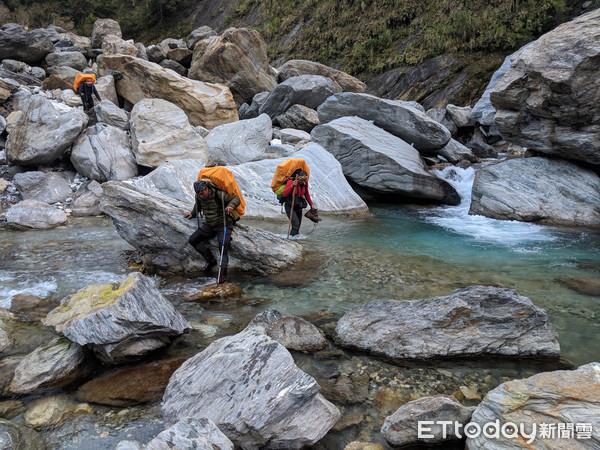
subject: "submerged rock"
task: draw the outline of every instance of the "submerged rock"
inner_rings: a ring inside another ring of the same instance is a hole
[[[518,295],[514,290],[502,288],[481,286],[472,286],[454,291],[448,296],[413,301],[377,300],[355,308],[340,319],[336,328],[337,336],[341,344],[355,347],[393,358],[414,358],[418,359],[455,356],[499,355],[517,357],[527,356],[558,357],[560,353],[557,333],[544,310],[533,305],[530,299]]]
[[[340,417],[339,410],[319,394],[320,388],[315,379],[298,369],[288,351],[278,343],[257,330],[252,330],[215,341],[205,350],[187,361],[172,376],[164,396],[163,413],[166,423],[170,425],[185,417],[211,419],[233,443],[247,449],[270,448],[285,448],[294,449],[313,444],[326,434]]]
[[[139,273],[133,273],[119,283],[89,286],[68,297],[42,321],[44,325],[51,326],[70,340],[81,345],[90,345],[98,357],[105,362],[115,364],[130,360],[167,345],[172,337],[177,336],[191,329],[186,320],[154,286],[149,279]]]
[[[166,430],[162,432],[145,446],[145,450],[163,450],[168,448],[191,449],[205,449],[234,450],[234,445],[219,429],[210,419],[202,418],[198,419],[186,417],[182,419]]]

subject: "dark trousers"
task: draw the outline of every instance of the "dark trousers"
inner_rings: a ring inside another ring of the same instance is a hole
[[[224,226],[222,224],[214,227],[210,226],[203,222],[200,227],[189,237],[189,242],[205,259],[207,263],[215,259],[207,243],[208,240],[216,236],[220,253],[223,245]],[[221,264],[222,269],[228,267],[228,249],[231,238],[231,233],[234,225],[232,221],[227,221],[227,227],[225,233],[225,245],[223,251],[223,258]]]
[[[299,234],[299,231],[302,220],[302,209],[295,206],[292,214],[291,227],[290,236],[294,236]],[[289,220],[290,217],[291,205],[286,202],[284,205],[286,214]]]

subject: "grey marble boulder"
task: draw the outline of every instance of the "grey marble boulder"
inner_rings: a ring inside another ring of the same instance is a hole
[[[344,117],[315,127],[311,133],[312,141],[321,145],[340,162],[345,176],[354,183],[379,194],[390,194],[413,198],[426,199],[456,205],[460,203],[460,196],[450,184],[429,172],[418,151],[408,143],[368,121],[358,117]]]
[[[265,149],[269,144],[273,135],[272,122],[268,115],[262,114],[256,118],[239,121],[218,126],[211,130],[205,139],[211,159],[216,163],[222,165],[232,165],[265,158]]]
[[[450,163],[455,164],[463,160],[466,160],[472,162],[477,162],[478,158],[473,152],[473,151],[459,142],[453,139],[451,139],[446,146],[436,152],[442,156]]]
[[[303,131],[290,128],[284,128],[279,131],[280,137],[282,144],[290,144],[295,145],[302,141],[309,142],[311,138],[309,133]]]
[[[192,159],[170,161],[162,164],[147,175],[132,180],[132,184],[145,190],[157,192],[184,202],[189,205],[193,205],[195,198],[195,193],[193,189],[193,183],[196,181],[199,171],[205,167],[201,162]]]
[[[75,216],[93,216],[102,214],[99,205],[103,192],[101,184],[94,180],[89,180],[82,184],[74,195],[71,205],[72,215]]]
[[[45,61],[48,66],[66,66],[70,67],[79,71],[83,71],[87,66],[87,58],[80,52],[75,51],[71,52],[56,52],[46,55]]]
[[[107,75],[99,78],[98,77],[95,85],[102,99],[102,101],[96,104],[94,109],[97,115],[98,120],[125,129],[129,129],[129,114],[122,110],[122,113],[127,115],[127,127],[123,128],[120,124],[123,115],[113,110],[118,107],[119,102],[116,90],[115,79],[114,75]],[[108,101],[113,102],[114,108],[107,105]],[[109,116],[111,120],[119,123],[111,123],[106,120]],[[100,107],[97,110],[96,107]]]
[[[346,73],[316,62],[304,60],[289,60],[277,69],[278,73],[278,77],[281,82],[295,76],[306,75],[318,75],[330,78],[339,85],[342,91],[355,92],[365,92],[367,87],[362,81]]]
[[[144,450],[164,450],[169,448],[190,449],[201,449],[212,450],[216,449],[225,450],[234,450],[234,445],[219,429],[210,419],[185,417],[158,435],[147,444]]]
[[[281,345],[258,330],[251,330],[217,340],[200,353],[189,359],[172,375],[163,398],[163,416],[166,424],[170,425],[185,417],[206,418],[211,419],[233,443],[246,449],[271,448],[283,448],[296,449],[313,444],[323,437],[339,419],[340,414],[336,407],[323,398],[319,393],[320,388],[315,379],[298,368],[289,352]]]
[[[389,444],[393,446],[403,446],[421,444],[439,444],[451,440],[461,440],[455,433],[455,423],[459,423],[463,426],[468,423],[475,407],[464,407],[453,397],[439,395],[431,397],[424,397],[407,403],[399,408],[391,415],[385,418],[381,433]],[[431,422],[424,427],[427,431],[421,430],[421,434],[431,435],[434,437],[419,437],[419,429],[418,422],[425,421]],[[441,421],[451,421],[445,434],[443,426],[437,423]]]
[[[37,29],[30,32],[21,26],[7,27],[5,25],[0,30],[0,60],[8,59],[12,59],[24,62],[28,64],[33,64],[42,60],[48,54],[54,51],[55,47],[52,41],[48,36],[43,29]]]
[[[400,138],[420,151],[434,150],[444,147],[450,139],[451,135],[447,128],[407,102],[383,99],[372,95],[359,93],[350,93],[346,92],[333,95],[317,108],[320,122],[324,124],[339,118],[349,116],[356,116],[371,122],[375,125]]]
[[[302,105],[293,105],[283,114],[276,117],[276,122],[283,128],[291,128],[301,130],[310,133],[314,127],[320,124],[320,123],[317,111]]]
[[[545,311],[532,303],[530,299],[519,295],[513,290],[503,288],[480,286],[473,286],[457,290],[447,296],[413,301],[381,300],[372,301],[353,309],[341,318],[336,327],[336,333],[340,344],[357,348],[397,359],[409,358],[422,359],[439,357],[491,355],[517,357],[529,356],[546,357],[558,357],[560,353],[557,332],[551,324]]]
[[[593,164],[600,164],[600,68],[598,62],[600,55],[600,8],[559,26],[542,36],[533,43],[520,51],[512,58],[510,68],[491,91],[490,96],[493,105],[497,110],[494,121],[503,138],[507,141],[538,152]]]
[[[138,168],[131,147],[130,138],[124,130],[100,122],[86,129],[73,144],[70,160],[79,173],[87,178],[102,182],[110,180],[124,180],[132,178],[138,175]]]
[[[91,38],[91,46],[94,48],[101,48],[105,37],[109,35],[113,35],[118,37],[122,37],[122,32],[120,26],[116,20],[110,19],[99,19],[94,22]]]
[[[272,90],[258,110],[259,114],[267,113],[273,119],[284,113],[293,105],[298,104],[305,106],[312,109],[316,109],[329,97],[335,93],[334,85],[333,81],[329,78],[317,75],[303,75],[290,78],[279,84]]]
[[[452,136],[456,136],[458,129],[455,122],[452,119],[446,108],[434,108],[426,111],[426,115],[441,124],[449,130]]]
[[[542,450],[579,450],[600,448],[600,363],[594,362],[582,366],[575,370],[563,370],[540,373],[528,378],[508,381],[489,392],[478,406],[472,416],[471,421],[481,427],[487,424],[496,423],[501,427],[507,426],[507,433],[499,433],[496,437],[491,429],[487,432],[493,436],[488,438],[483,432],[476,437],[468,437],[466,449],[473,450],[484,448],[509,449],[530,446]],[[529,436],[514,432],[514,426],[524,428]],[[543,424],[546,424],[547,438],[543,438]],[[563,432],[559,431],[562,424]]]
[[[16,165],[36,165],[51,164],[61,157],[65,155],[79,134],[86,126],[88,122],[88,117],[80,108],[73,108],[57,103],[51,102],[41,95],[33,95],[27,108],[18,120],[14,128],[9,135],[7,142],[7,160]]]
[[[93,107],[99,122],[124,130],[129,130],[130,126],[130,120],[128,114],[122,109],[117,106],[112,101],[104,99]]]
[[[475,125],[475,121],[471,118],[472,110],[470,106],[461,107],[451,104],[446,105],[446,109],[451,118],[458,128],[470,127]]]
[[[497,219],[533,222],[548,224],[584,226],[600,226],[600,177],[593,171],[566,160],[535,157],[513,159],[503,162],[489,165],[477,171],[473,185],[470,214],[478,214]]]
[[[147,269],[163,274],[197,273],[204,264],[204,260],[188,242],[189,236],[196,231],[198,224],[197,219],[188,220],[183,218],[184,212],[192,210],[193,202],[184,202],[157,192],[144,189],[125,182],[110,181],[103,184],[104,195],[101,201],[101,210],[111,217],[120,235],[143,254],[142,259]],[[265,274],[277,272],[299,260],[302,255],[302,247],[298,243],[259,229],[245,226],[238,222],[232,233],[233,242],[229,252],[229,267],[258,274]],[[209,241],[213,254],[217,255],[216,239]]]
[[[72,195],[71,186],[71,182],[74,177],[74,172],[53,172],[31,171],[27,172],[19,173],[14,176],[13,181],[25,200],[35,200],[50,204],[64,201]]]
[[[8,226],[14,228],[23,230],[32,229],[50,229],[67,223],[68,219],[64,211],[55,208],[45,203],[33,200],[23,200],[9,209],[5,214]]]
[[[191,329],[187,321],[158,290],[150,279],[140,273],[134,272],[118,283],[89,286],[64,299],[60,306],[50,312],[42,322],[45,326],[50,326],[71,341],[83,346],[90,346],[98,357],[105,363],[116,364],[131,360],[167,345],[173,337],[178,336]]]
[[[328,343],[322,331],[314,325],[306,320],[296,316],[284,314],[275,310],[267,309],[253,318],[244,331],[256,328],[263,330],[266,335],[275,340],[288,349],[291,350],[310,352],[321,350],[326,347]]]
[[[76,380],[87,375],[92,369],[87,351],[79,345],[61,337],[58,337],[41,346],[23,358],[15,370],[14,376],[9,388],[12,393],[19,394],[30,394],[39,389],[63,387]]]
[[[45,441],[42,435],[26,426],[10,420],[0,419],[0,448],[13,449],[38,449],[43,450],[47,448]]]

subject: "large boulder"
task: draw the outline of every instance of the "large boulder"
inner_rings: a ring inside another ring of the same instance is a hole
[[[172,376],[163,398],[163,414],[166,424],[170,425],[185,417],[211,419],[234,444],[248,449],[267,448],[281,448],[298,449],[316,442],[327,433],[340,417],[340,411],[319,394],[320,388],[315,379],[298,368],[289,352],[281,345],[258,330],[252,330],[217,340],[202,352],[186,361]]]
[[[139,49],[134,44],[133,40],[124,40],[119,37],[115,35],[109,35],[104,37],[102,44],[102,53],[103,57],[110,55],[115,55],[119,54],[123,55],[138,56]]]
[[[404,197],[426,199],[456,205],[460,203],[460,196],[450,184],[429,172],[418,151],[403,140],[378,127],[371,122],[357,117],[344,117],[315,127],[311,133],[312,141],[321,145],[340,162],[345,176],[353,182],[376,193],[387,195],[399,195]]]
[[[340,343],[397,359],[407,358],[422,359],[438,357],[496,355],[516,357],[529,356],[558,357],[560,353],[557,332],[550,323],[546,312],[532,303],[530,299],[517,295],[515,291],[503,288],[480,286],[473,286],[457,290],[446,296],[414,301],[380,300],[373,301],[353,309],[341,318],[335,328]]]
[[[37,29],[30,32],[26,31],[23,27],[17,25],[8,27],[6,24],[0,30],[0,60],[9,59],[15,59],[29,64],[33,64],[42,60],[48,54],[54,51],[54,44],[43,29]]]
[[[74,177],[74,172],[54,172],[30,171],[29,172],[19,173],[14,176],[13,180],[25,200],[35,200],[50,204],[64,201],[72,195],[71,182]]]
[[[371,121],[377,126],[398,137],[412,145],[418,150],[436,150],[444,147],[451,138],[450,132],[441,124],[407,102],[383,99],[368,94],[348,93],[339,93],[328,98],[323,104],[318,107],[319,120],[323,124],[345,116],[356,116]]]
[[[334,94],[335,90],[333,81],[329,78],[317,75],[303,75],[290,78],[275,87],[264,100],[258,110],[258,114],[266,113],[273,119],[284,113],[293,105],[298,104],[305,106],[312,109],[316,109],[329,97]]]
[[[99,19],[94,22],[91,38],[91,46],[94,48],[101,48],[105,37],[111,35],[122,37],[122,33],[119,23],[112,19]]]
[[[80,52],[70,52],[56,52],[48,54],[45,59],[47,66],[66,66],[70,67],[79,71],[83,71],[87,66],[87,60],[85,56]]]
[[[104,102],[105,103],[108,101],[112,102],[117,108],[119,104],[116,89],[115,80],[113,75],[106,75],[101,77],[96,80],[95,86],[102,100],[100,104]],[[103,121],[99,116],[98,118],[99,120]]]
[[[229,28],[219,35],[206,40],[206,45],[198,45],[195,50],[189,73],[190,78],[208,82],[225,84],[230,88],[235,100],[238,105],[250,101],[255,94],[264,91],[271,91],[277,84],[276,74],[269,64],[266,44],[257,31],[245,28]]]
[[[132,178],[138,175],[136,160],[132,152],[130,139],[126,132],[118,128],[102,123],[97,123],[85,130],[74,143],[71,153],[71,161],[79,174],[91,179],[101,182],[109,180],[124,180]]]
[[[513,159],[503,162],[489,165],[477,171],[473,185],[470,214],[478,214],[497,219],[536,222],[547,224],[586,226],[600,226],[600,177],[593,171],[566,160],[533,157]]]
[[[329,67],[323,64],[311,61],[303,60],[289,60],[277,69],[279,81],[284,81],[291,77],[303,75],[318,75],[330,78],[339,85],[343,92],[354,92],[361,93],[366,91],[366,85],[362,81],[346,73]]]
[[[310,133],[314,127],[320,124],[318,114],[315,110],[302,105],[297,104],[292,106],[283,114],[276,117],[276,122],[283,128],[292,128],[304,131]]]
[[[467,439],[467,449],[496,448],[500,449],[534,447],[541,450],[579,450],[600,448],[600,363],[594,362],[582,366],[575,370],[564,370],[540,373],[526,379],[511,380],[502,384],[488,393],[472,415],[471,422],[475,425],[470,429],[486,429],[488,433],[480,433]]]
[[[72,108],[62,104],[49,101],[43,95],[33,95],[27,108],[19,118],[14,128],[9,135],[7,143],[7,158],[10,163],[17,165],[38,165],[51,164],[61,157],[65,155],[79,134],[88,123],[88,116],[79,108]]]
[[[192,159],[184,159],[165,162],[145,176],[134,179],[132,183],[136,186],[148,191],[152,191],[160,193],[179,200],[193,206],[195,199],[195,193],[193,189],[193,182],[196,181],[199,171],[206,166],[203,162]]]
[[[267,114],[263,114],[254,119],[242,120],[229,124],[225,124],[214,128],[206,137],[206,142],[211,158],[215,163],[223,165],[239,164],[250,161],[265,159],[265,150],[273,136],[272,122],[270,118]]]
[[[521,50],[512,59],[510,68],[490,93],[492,104],[497,110],[494,123],[506,141],[543,153],[594,164],[600,164],[600,67],[600,9],[596,9],[556,28]]]
[[[33,200],[23,200],[9,209],[5,214],[8,226],[13,228],[25,230],[32,229],[50,229],[67,223],[68,219],[64,211],[54,208],[46,203]]]
[[[222,124],[238,120],[237,109],[229,88],[223,85],[203,82],[189,79],[169,70],[163,68],[159,65],[136,57],[124,55],[112,55],[103,57],[100,64],[101,68],[117,71],[123,75],[116,83],[117,93],[131,103],[135,104],[145,98],[158,98],[171,102],[183,110],[188,116],[190,123],[195,126],[199,125],[209,129]]]
[[[54,327],[56,331],[70,340],[82,346],[90,346],[101,360],[107,363],[121,363],[163,347],[168,344],[172,337],[178,336],[191,329],[186,320],[158,290],[150,279],[136,272],[117,283],[89,286],[64,299],[59,307],[51,311],[43,321],[44,325]]]
[[[137,103],[131,112],[130,129],[134,156],[139,165],[157,168],[162,162],[180,159],[196,159],[205,165],[208,161],[209,157],[207,144],[200,133],[191,125],[185,112],[174,104],[161,99],[144,99]]]
[[[130,119],[126,112],[117,106],[111,101],[103,98],[103,100],[94,106],[94,111],[99,122],[116,127],[122,130],[129,130],[130,126]]]
[[[188,242],[189,237],[197,228],[197,219],[189,220],[182,218],[185,212],[191,210],[193,204],[181,201],[157,192],[149,191],[127,183],[111,181],[103,184],[104,195],[101,204],[102,211],[111,216],[119,234],[144,255],[142,259],[146,267],[161,274],[186,273],[196,273],[204,264],[204,260]],[[232,233],[233,243],[229,251],[230,260],[229,267],[260,274],[267,274],[281,270],[299,260],[302,255],[302,248],[298,243],[259,229],[237,224]],[[216,239],[210,243],[216,253]]]

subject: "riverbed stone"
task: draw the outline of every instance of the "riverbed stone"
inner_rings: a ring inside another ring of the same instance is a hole
[[[424,397],[407,403],[399,408],[391,415],[385,418],[381,433],[389,444],[393,446],[401,446],[421,444],[439,444],[448,440],[461,440],[455,433],[455,423],[459,423],[463,426],[468,423],[475,407],[464,407],[453,397],[440,395],[431,397]],[[427,430],[424,434],[433,435],[433,437],[423,438],[419,437],[418,423],[422,421],[436,422],[426,426]],[[438,424],[439,421],[452,421],[451,425],[447,427],[447,431],[445,434],[443,426]]]
[[[575,226],[600,226],[600,177],[593,171],[570,161],[540,157],[510,159],[503,162],[486,166],[476,172],[472,190],[472,200],[469,213],[504,220],[514,220],[547,224]]]
[[[13,380],[9,387],[10,391],[17,394],[30,394],[39,389],[63,387],[78,379],[87,375],[92,368],[86,351],[79,345],[64,338],[57,337],[48,343],[39,347],[31,353],[24,357],[16,368]]]
[[[112,180],[124,180],[132,178],[138,175],[138,169],[135,156],[132,151],[130,138],[125,130],[103,123],[96,123],[85,130],[73,144],[70,159],[79,174],[87,178],[101,182]]]
[[[510,68],[491,91],[490,96],[493,105],[497,110],[494,123],[505,140],[541,153],[594,164],[600,164],[600,67],[598,63],[600,56],[600,10],[596,9],[559,26],[542,36],[533,43],[522,49],[512,58]]]
[[[543,450],[580,450],[600,447],[600,363],[593,362],[582,366],[575,370],[563,370],[540,373],[528,378],[508,381],[489,392],[478,406],[472,416],[471,421],[481,427],[496,422],[501,428],[509,422],[526,429],[527,434],[531,434],[535,425],[537,438],[531,442],[521,433],[512,433],[513,427],[509,426],[508,431],[514,437],[506,437],[502,432],[496,437],[486,437],[484,433],[467,439],[467,449],[524,447],[531,445]],[[548,430],[555,429],[546,439],[542,437],[544,423]],[[559,434],[562,425],[563,435]]]
[[[451,137],[449,130],[438,122],[432,119],[423,112],[406,102],[379,98],[369,94],[344,92],[336,94],[330,97],[321,105],[317,108],[320,122],[324,124],[343,117],[356,116],[368,121],[372,121],[374,125],[398,137],[418,150],[430,150],[441,149],[447,144]]]
[[[197,419],[188,417],[182,419],[166,430],[162,432],[145,446],[145,450],[162,450],[167,448],[208,449],[233,450],[235,445],[228,439],[210,419],[202,418]]]
[[[323,332],[313,324],[302,318],[291,315],[284,314],[275,310],[267,309],[253,318],[246,328],[248,330],[257,327],[263,330],[271,338],[275,340],[288,349],[291,350],[310,352],[321,350],[326,347],[328,343]]]
[[[172,71],[166,70],[160,65],[131,56],[123,55],[112,55],[103,57],[100,63],[100,68],[118,71],[122,76],[116,81],[117,93],[133,105],[145,98],[155,98],[162,99],[174,104],[185,112],[191,124],[195,126],[199,125],[209,129],[222,124],[238,120],[237,107],[227,86],[219,84],[207,83],[187,78]]]
[[[36,430],[47,430],[57,428],[67,421],[67,419],[77,412],[78,407],[72,399],[66,395],[59,395],[35,400],[27,405],[27,410],[24,415],[25,425]]]
[[[196,129],[191,125],[185,112],[174,104],[162,99],[143,99],[136,104],[132,111],[130,125],[133,153],[138,164],[143,166],[157,168],[162,162],[178,159],[195,159],[204,164],[208,163],[209,156],[207,143]]]
[[[28,427],[16,422],[4,419],[0,419],[0,448],[15,449],[40,449],[42,450],[47,448],[44,439],[40,434]]]
[[[99,205],[103,193],[101,184],[94,180],[89,180],[82,183],[82,184],[74,195],[71,205],[71,214],[74,216],[96,216],[102,214]]]
[[[19,118],[14,128],[10,133],[7,142],[7,159],[11,164],[22,165],[36,165],[51,164],[61,157],[65,155],[80,132],[84,129],[88,122],[88,117],[80,108],[72,108],[62,104],[50,101],[41,95],[33,95],[27,108]]]
[[[178,336],[191,329],[190,325],[168,300],[164,298],[149,279],[140,273],[135,272],[117,283],[89,286],[68,297],[42,321],[44,325],[54,327],[56,331],[70,340],[83,346],[88,345],[103,362],[114,364],[125,362],[167,345],[173,337]]]
[[[46,203],[33,200],[23,200],[10,208],[5,214],[8,226],[14,228],[23,230],[32,229],[50,229],[67,223],[68,219],[64,211],[53,207]]]
[[[450,163],[455,164],[465,160],[473,163],[478,161],[477,157],[472,150],[455,140],[451,139],[446,146],[436,152],[442,156]]]
[[[533,356],[557,358],[560,354],[557,332],[549,321],[546,311],[534,305],[529,298],[518,295],[514,290],[488,286],[473,286],[454,291],[448,296],[413,301],[376,300],[353,309],[341,318],[336,327],[336,333],[340,344],[384,355],[393,359],[423,359],[439,357],[491,355],[513,357]]]
[[[18,173],[13,177],[13,181],[25,200],[34,200],[50,204],[64,201],[72,195],[71,186],[71,182],[74,177],[74,172],[55,172],[29,171],[28,172]]]
[[[371,122],[358,117],[343,117],[314,128],[311,134],[312,141],[321,145],[339,161],[347,178],[360,186],[379,194],[400,196],[425,199],[456,205],[460,203],[460,197],[454,188],[447,182],[437,177],[429,171],[415,148],[396,136],[378,127]]]
[[[163,416],[167,425],[172,425],[183,417],[204,418],[211,419],[233,443],[251,449],[264,447],[296,449],[313,444],[327,433],[340,417],[340,412],[319,393],[320,388],[315,379],[298,368],[289,352],[281,345],[258,330],[251,330],[217,340],[202,352],[186,361],[172,376],[163,399]]]

